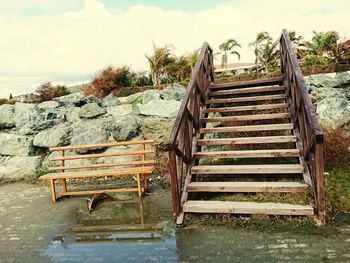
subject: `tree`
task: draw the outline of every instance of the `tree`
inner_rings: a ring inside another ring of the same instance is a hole
[[[341,43],[339,43],[334,47],[332,49],[332,56],[335,61],[336,62],[338,63],[342,61],[349,61],[350,59],[350,40],[346,41]]]
[[[228,39],[228,40],[224,42],[219,46],[220,52],[216,53],[216,55],[219,54],[221,54],[221,63],[222,67],[225,67],[225,71],[227,72],[228,56],[230,54],[238,55],[237,56],[239,60],[240,58],[240,53],[232,49],[236,48],[234,47],[239,47],[240,49],[241,45],[234,39]]]
[[[182,82],[191,75],[192,69],[191,63],[187,56],[183,55],[178,57],[174,57],[174,61],[167,67],[166,72],[169,78],[171,79],[175,79]]]
[[[291,41],[296,54],[298,59],[302,59],[303,58],[307,55],[307,51],[305,47],[305,42],[304,38],[300,35],[298,36],[296,32],[297,31],[289,31],[288,34]]]
[[[272,39],[267,32],[261,32],[259,33],[258,33],[254,42],[250,43],[249,42],[249,47],[254,47],[255,61],[256,66],[256,70],[258,73],[258,68],[259,56],[260,52],[258,51],[261,49],[261,45],[266,42],[271,41]]]
[[[53,86],[50,81],[41,85],[36,89],[36,93],[38,94],[41,101],[47,101],[51,100],[56,97],[60,97],[66,95],[70,94],[69,93],[68,89],[65,86],[61,85]]]
[[[278,65],[279,54],[279,50],[277,49],[278,45],[278,41],[272,42],[274,41],[270,40],[267,43],[259,47],[258,52],[258,59],[259,57],[258,63],[261,64],[264,68],[266,72],[269,72],[270,70]]]
[[[201,49],[196,49],[194,50],[186,56],[189,64],[191,68],[191,72],[193,72],[194,67],[196,63],[200,50]]]
[[[157,85],[161,84],[161,78],[165,76],[167,71],[167,67],[172,63],[174,62],[174,57],[172,56],[170,48],[167,46],[161,47],[157,47],[154,43],[153,46],[154,51],[153,55],[149,56],[146,55],[146,57],[150,66],[150,70],[153,84]]]
[[[320,32],[314,31],[313,32],[314,36],[313,36],[311,41],[306,41],[305,44],[310,54],[321,56],[325,54],[329,56],[332,51],[337,45],[339,38],[339,33],[335,31]]]

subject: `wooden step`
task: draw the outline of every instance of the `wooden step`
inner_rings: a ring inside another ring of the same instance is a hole
[[[245,94],[262,92],[283,91],[285,90],[285,86],[262,86],[262,87],[242,88],[228,90],[214,91],[209,92],[209,96],[219,96],[226,95]]]
[[[290,117],[291,116],[290,113],[273,113],[271,114],[266,114],[246,115],[233,116],[221,117],[213,117],[203,118],[203,121],[206,122],[224,122],[243,121],[260,120],[279,119],[285,119]]]
[[[187,191],[190,192],[248,192],[252,193],[257,192],[267,192],[271,193],[284,192],[282,193],[291,192],[304,192],[308,189],[308,185],[304,183],[296,182],[192,182],[188,184]]]
[[[213,112],[222,112],[220,113],[227,112],[237,112],[246,111],[265,110],[282,109],[286,109],[288,108],[288,104],[286,103],[280,103],[278,104],[272,104],[252,105],[244,106],[228,107],[208,108],[204,109],[204,112],[208,113]]]
[[[290,135],[292,136],[273,136],[251,137],[244,137],[234,138],[212,139],[201,139],[197,141],[198,145],[204,146],[225,145],[231,145],[252,144],[257,144],[278,143],[287,143],[296,142],[296,136]]]
[[[268,150],[249,150],[227,151],[222,151],[202,152],[198,152],[194,154],[194,158],[196,159],[211,158],[268,158],[291,157],[300,157],[300,151],[297,149],[270,149]]]
[[[279,215],[301,215],[312,216],[314,213],[312,206],[308,205],[298,205],[279,203],[268,203],[246,202],[217,201],[195,201],[191,200],[186,202],[183,207],[183,211],[189,213],[220,213],[243,214],[256,214]]]
[[[213,89],[229,88],[234,87],[250,87],[268,85],[272,85],[281,84],[283,81],[283,77],[281,76],[278,77],[262,79],[251,80],[243,81],[238,81],[223,83],[212,83],[210,88]]]
[[[285,130],[289,130],[293,129],[293,124],[291,123],[288,123],[284,124],[275,124],[257,125],[237,126],[222,127],[206,128],[202,128],[200,129],[200,133],[206,134],[211,133],[221,133],[238,132],[259,131],[264,131]]]
[[[277,100],[286,99],[288,95],[284,94],[280,94],[278,95],[273,95],[259,96],[241,97],[232,98],[218,99],[209,99],[207,102],[207,104],[222,104],[227,103],[246,102],[260,101],[269,100]]]
[[[268,165],[201,165],[192,167],[191,172],[193,174],[298,174],[303,173],[303,166],[299,164],[270,164]]]

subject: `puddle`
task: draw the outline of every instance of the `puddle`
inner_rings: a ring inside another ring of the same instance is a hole
[[[167,211],[163,211],[153,200],[146,198],[145,199],[115,200],[105,200],[97,209],[90,214],[87,209],[83,207],[79,208],[77,212],[77,224],[68,230],[62,235],[55,237],[53,242],[48,247],[45,251],[45,255],[52,259],[55,262],[162,262],[177,262],[178,258],[176,248],[175,230]]]

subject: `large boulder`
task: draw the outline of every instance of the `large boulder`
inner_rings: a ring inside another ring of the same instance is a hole
[[[336,129],[345,125],[350,122],[350,102],[344,98],[330,97],[324,99],[317,103],[316,112],[320,121],[323,125],[333,129]]]
[[[337,73],[335,77],[336,81],[338,82],[338,86],[343,88],[350,87],[350,73],[348,72],[340,72],[342,73]]]
[[[168,119],[157,117],[151,116],[153,117],[145,117],[139,118],[140,128],[140,133],[143,135],[144,139],[150,139],[154,140],[158,143],[166,143],[169,138],[171,132],[173,127],[174,119]]]
[[[55,126],[49,129],[47,129],[38,133],[34,138],[33,145],[39,147],[49,148],[51,147],[69,145],[72,133],[72,128],[68,126],[58,125],[60,126]]]
[[[134,137],[138,135],[139,131],[139,125],[138,121],[134,118],[129,116],[129,117],[114,118],[116,119],[113,123],[113,127],[112,134],[113,138],[117,141],[127,141]]]
[[[18,135],[14,134],[4,133],[0,133],[0,155],[19,156],[27,156],[32,152],[32,148],[33,138],[31,137]]]
[[[75,93],[64,96],[59,97],[52,99],[57,102],[61,105],[65,107],[70,107],[75,106],[79,107],[84,105],[86,102],[82,93],[81,92],[79,93]]]
[[[0,162],[0,181],[8,181],[26,179],[34,179],[36,176],[36,171],[41,164],[41,159],[43,159],[39,156],[24,157],[20,157],[16,156],[17,157],[7,158],[4,162]]]
[[[13,105],[5,104],[0,106],[0,129],[3,129],[15,127],[15,119],[14,117],[15,113],[15,108]]]
[[[158,90],[147,90],[143,92],[142,100],[142,104],[145,104],[152,100],[159,100],[160,98],[160,94]]]
[[[102,104],[103,107],[114,107],[120,105],[121,103],[118,97],[114,96],[113,93],[111,93],[103,99]]]
[[[312,86],[320,88],[321,87],[331,88],[335,88],[338,87],[338,81],[334,78],[328,75],[324,74],[314,74],[316,75],[311,75],[307,77],[305,77],[305,82],[307,86]]]
[[[23,110],[18,115],[16,111],[16,127],[20,134],[26,135],[35,134],[42,130],[46,129],[58,124],[66,121],[65,114],[58,110],[52,109],[35,109],[33,110]]]
[[[41,109],[54,109],[59,107],[61,105],[58,102],[54,101],[45,101],[43,102],[39,104],[38,103],[38,108]]]
[[[81,108],[79,107],[72,107],[68,108],[63,108],[63,111],[62,111],[66,116],[66,120],[71,123],[75,123],[81,120],[79,116]]]
[[[143,92],[138,92],[140,93],[137,93],[130,95],[126,97],[119,97],[119,100],[120,104],[130,104],[141,103],[142,101]]]
[[[131,114],[133,111],[133,106],[130,104],[124,104],[122,105],[117,106],[113,107],[110,107],[106,108],[108,114],[110,114],[114,116],[125,116]]]
[[[103,108],[102,108],[96,103],[88,103],[81,107],[79,114],[79,117],[82,118],[94,118],[102,115],[106,113],[107,111]]]
[[[54,151],[45,157],[42,163],[42,167],[45,168],[52,166],[57,166],[60,164],[57,162],[49,161],[49,159],[54,158],[60,157],[61,155],[59,151]],[[69,160],[69,166],[76,166],[89,165],[93,164],[94,161],[95,163],[94,159],[76,159],[74,160]],[[76,155],[78,154],[74,151],[65,151],[65,156],[69,156]]]
[[[181,103],[180,101],[172,100],[152,100],[147,103],[143,105],[144,104],[137,104],[135,110],[138,114],[146,116],[158,116],[164,118],[175,118],[180,107]]]
[[[168,87],[167,87],[161,91],[160,90],[160,95],[162,99],[167,100],[174,100],[181,101],[183,98],[185,94],[186,89],[182,85],[175,83]]]
[[[78,122],[73,125],[73,130],[71,142],[72,145],[79,145],[94,144],[105,143],[109,141],[111,134],[113,123],[113,117],[105,117],[107,118],[95,119],[91,119],[82,120]]]
[[[341,89],[329,88],[321,87],[323,88],[314,88],[310,90],[309,91],[310,96],[312,101],[314,104],[324,99],[325,98],[333,97],[338,98],[346,98],[346,94],[345,90]]]

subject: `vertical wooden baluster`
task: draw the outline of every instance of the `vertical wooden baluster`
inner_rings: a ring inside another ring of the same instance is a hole
[[[170,149],[169,152],[169,171],[170,175],[172,192],[173,212],[173,217],[175,218],[179,215],[180,211],[180,195],[178,187],[177,172],[176,156],[175,151]]]
[[[315,151],[315,166],[317,167],[314,167],[317,181],[316,180],[317,190],[316,202],[317,204],[317,216],[320,224],[325,224],[325,209],[325,193],[324,186],[325,188],[324,167],[323,145],[324,144],[317,144],[316,142]]]
[[[147,174],[143,174],[143,179],[144,193],[148,187],[147,180]],[[142,161],[145,161],[146,160],[146,156],[144,152],[142,155]],[[146,145],[144,142],[142,145],[142,150],[145,151],[146,149]],[[141,166],[145,166],[144,164]]]
[[[55,179],[50,179],[50,183],[51,191],[52,199],[53,203],[55,203],[57,198],[56,197],[56,190],[55,183]]]
[[[63,187],[63,191],[61,192],[66,193],[67,191],[67,183],[65,178],[63,178],[62,181]],[[66,151],[62,150],[59,152],[61,153],[61,157],[64,157],[65,156],[65,152]],[[65,166],[65,160],[61,160],[61,163],[60,163],[63,168]],[[66,171],[63,169],[61,171],[62,173]]]

